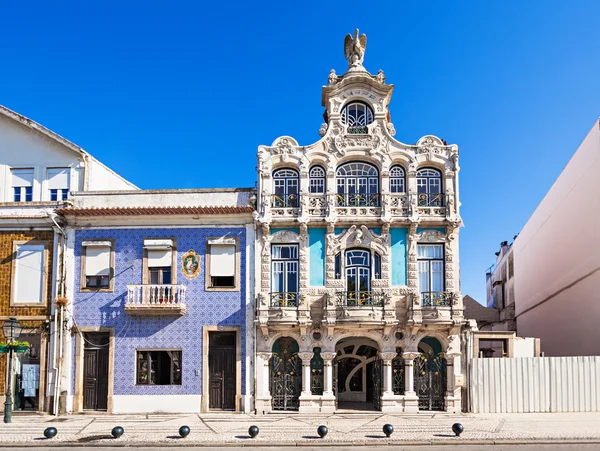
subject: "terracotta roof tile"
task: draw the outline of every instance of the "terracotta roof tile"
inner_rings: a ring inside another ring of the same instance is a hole
[[[254,208],[249,206],[203,206],[201,207],[112,207],[90,208],[65,208],[56,210],[58,214],[65,216],[84,216],[88,217],[107,216],[125,216],[148,215],[211,215],[249,213],[254,212]]]

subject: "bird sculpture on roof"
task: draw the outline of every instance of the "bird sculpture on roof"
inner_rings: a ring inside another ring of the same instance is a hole
[[[362,65],[366,48],[366,43],[367,39],[365,34],[362,34],[359,38],[359,31],[357,28],[354,33],[354,37],[350,34],[347,35],[345,39],[344,46],[345,57],[348,61],[348,66],[350,70],[355,69],[362,68]]]

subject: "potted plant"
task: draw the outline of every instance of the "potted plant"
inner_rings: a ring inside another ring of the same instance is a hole
[[[14,352],[21,353],[26,352],[30,345],[29,342],[24,341],[20,342],[16,341],[16,342],[9,343],[9,347],[11,347],[12,348]]]

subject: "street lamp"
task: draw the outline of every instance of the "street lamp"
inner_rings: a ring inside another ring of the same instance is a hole
[[[4,416],[4,423],[11,423],[12,413],[12,367],[13,347],[9,345],[8,365],[8,382],[6,396]],[[21,324],[13,316],[4,322],[2,329],[6,340],[8,344],[12,343],[19,338],[22,330]]]

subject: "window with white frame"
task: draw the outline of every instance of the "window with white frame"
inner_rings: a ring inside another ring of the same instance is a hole
[[[417,244],[417,257],[419,281],[419,289],[423,300],[426,306],[430,303],[434,304],[444,299],[444,255],[443,244]]]
[[[299,206],[299,179],[298,172],[292,169],[279,169],[273,173],[273,193],[274,195],[272,205],[273,207],[282,208],[291,208]]]
[[[47,171],[47,185],[49,193],[49,201],[61,201],[67,199],[69,192],[70,180],[69,182],[70,174],[70,168],[49,168]]]
[[[43,304],[45,300],[46,266],[46,253],[47,245],[39,242],[31,242],[27,243],[14,243],[14,253],[13,268],[14,274],[12,294],[12,300],[14,305],[33,304]]]
[[[379,176],[377,168],[371,164],[360,162],[351,162],[342,165],[336,170],[337,188],[337,204],[344,207],[361,206],[379,206]]]
[[[310,169],[309,176],[309,193],[321,194],[325,193],[326,185],[326,173],[322,166],[314,166]]]
[[[144,239],[144,248],[146,260],[146,283],[152,285],[171,285],[173,282],[173,240],[169,239]]]
[[[443,206],[442,181],[442,176],[439,170],[432,168],[424,168],[417,171],[417,187],[418,205],[426,207],[439,207]]]
[[[298,252],[298,244],[274,244],[271,248],[272,265],[271,276],[271,285],[272,289],[271,302],[272,306],[297,306],[298,282],[299,265]]]
[[[207,281],[206,285],[207,289],[218,290],[233,290],[239,288],[237,274],[238,272],[237,239],[221,239],[209,239],[207,243]]]
[[[33,201],[33,190],[34,168],[28,168],[26,169],[11,169],[13,196],[13,201],[18,202],[29,202]]]
[[[359,101],[355,101],[344,106],[341,112],[341,119],[342,123],[348,126],[347,130],[349,134],[364,134],[368,133],[368,125],[374,121],[373,110],[366,104]]]
[[[100,289],[109,289],[111,286],[112,272],[111,268],[112,264],[112,249],[113,245],[112,241],[106,240],[101,241],[82,241],[82,288],[95,290]]]
[[[405,171],[401,166],[395,165],[390,170],[390,193],[405,193]]]

